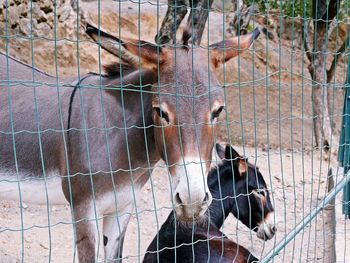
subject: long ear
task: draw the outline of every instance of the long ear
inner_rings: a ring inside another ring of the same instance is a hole
[[[211,53],[210,51],[211,59],[211,63],[215,68],[241,53],[250,47],[253,42],[260,34],[260,31],[257,27],[254,31],[249,34],[231,38],[227,40],[223,41],[210,45]]]
[[[238,153],[234,148],[229,145],[227,145],[225,151],[225,158],[228,160],[232,160],[233,165],[238,169],[240,177],[246,173],[247,169],[247,159],[238,154]]]
[[[101,30],[90,24],[87,24],[86,27],[85,31],[96,43],[100,44],[100,46],[108,52],[116,56],[121,59],[124,63],[131,65],[136,68],[139,65],[133,65],[136,64],[132,62],[135,62],[138,58],[138,57],[127,51],[121,44],[119,39]]]
[[[220,160],[224,160],[225,158],[225,149],[221,144],[217,143],[215,145],[215,149],[217,154],[220,159]]]
[[[136,68],[149,68],[153,69],[164,62],[167,57],[167,52],[160,47],[153,44],[145,41],[126,38],[122,40],[103,31],[88,23],[86,27],[86,32],[95,42],[100,44],[102,48],[106,50],[112,54],[118,57],[124,62]]]
[[[225,159],[234,161],[240,158],[242,158],[234,148],[229,144],[227,144],[225,148]]]

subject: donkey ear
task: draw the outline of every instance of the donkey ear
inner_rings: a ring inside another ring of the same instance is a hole
[[[238,153],[231,145],[227,144],[225,148],[225,159],[228,160],[232,160],[234,162],[240,158],[242,157],[238,154]]]
[[[238,159],[237,164],[238,162],[238,169],[240,176],[243,176],[247,171],[247,159]]]
[[[145,41],[133,39],[126,38],[122,40],[103,31],[88,23],[86,27],[86,32],[95,42],[100,44],[102,48],[114,55],[118,57],[124,62],[136,68],[141,68],[154,69],[165,61],[167,57],[167,52],[160,47],[154,44]]]
[[[224,160],[225,158],[225,149],[221,144],[217,143],[215,145],[215,149],[217,154],[221,160]]]
[[[234,57],[243,52],[250,47],[253,42],[260,34],[260,31],[257,27],[254,31],[249,34],[235,37],[210,45],[211,51],[210,53],[211,57],[211,62],[213,67],[217,68],[220,64],[224,63]]]
[[[247,158],[244,158],[240,155],[238,153],[232,146],[228,145],[226,147],[225,154],[225,158],[229,160],[232,160],[233,165],[238,169],[239,175],[239,176],[243,176],[247,171]]]

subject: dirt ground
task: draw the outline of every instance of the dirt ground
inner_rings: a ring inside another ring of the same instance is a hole
[[[298,45],[292,48],[292,42],[287,40],[268,40],[263,36],[257,40],[252,49],[216,72],[224,87],[226,95],[226,116],[221,118],[218,140],[232,143],[242,153],[259,166],[271,190],[276,213],[276,222],[278,231],[274,239],[264,242],[258,239],[256,235],[232,217],[226,220],[223,230],[231,239],[251,250],[255,256],[262,258],[300,222],[326,193],[328,168],[337,166],[335,154],[326,160],[313,145],[312,126],[311,82],[307,67],[308,63]],[[57,206],[49,207],[26,204],[21,211],[19,203],[0,200],[0,262],[19,262],[23,258],[25,262],[73,262],[75,257],[73,230],[69,207],[65,206]],[[125,262],[136,262],[141,259],[147,247],[171,209],[169,183],[166,171],[162,168],[156,168],[152,175],[153,187],[150,180],[145,185],[137,202],[138,213],[133,215],[128,228],[124,248]],[[332,209],[326,209],[275,257],[274,262],[333,262],[333,217]],[[138,5],[131,3],[123,4],[120,21],[118,15],[118,4],[111,1],[102,1],[101,27],[117,35],[119,22],[125,36],[138,36]],[[76,44],[67,40],[58,41],[57,71],[59,76],[74,75],[77,70]],[[35,40],[35,65],[55,75],[56,69],[55,65],[54,44],[46,40]],[[155,5],[141,4],[141,38],[152,42],[157,28],[157,9]],[[96,45],[85,40],[79,45],[81,74],[90,71],[98,72],[98,50]],[[29,42],[13,39],[9,46],[10,54],[27,62],[31,62]],[[213,12],[210,16],[210,43],[220,40],[223,33],[217,28],[222,28],[222,15]],[[334,94],[334,120],[339,130],[343,96],[341,89],[335,89]],[[96,2],[88,2],[81,6],[91,13],[92,18],[97,22]],[[344,82],[345,68],[341,62],[336,75],[335,84],[340,85]],[[101,50],[102,65],[115,59]],[[99,260],[103,261],[103,248],[101,239]],[[161,5],[159,14],[164,15],[166,7]],[[331,148],[336,149],[338,141],[336,136]],[[4,42],[0,40],[0,49],[4,50]],[[102,219],[97,219],[100,231]],[[23,217],[23,226],[21,222],[21,212]],[[208,43],[204,38],[203,45]]]
[[[260,257],[265,254],[303,219],[326,192],[326,176],[328,166],[321,163],[318,153],[296,153],[276,150],[264,151],[249,147],[244,149],[251,162],[255,160],[272,190],[272,196],[276,211],[276,223],[278,231],[274,239],[264,242],[258,239],[256,235],[231,216],[226,220],[223,230],[231,239],[248,248],[256,255]],[[74,253],[73,234],[69,208],[64,206],[55,206],[48,209],[44,206],[36,206],[28,204],[27,208],[23,209],[23,233],[21,230],[20,211],[18,203],[2,201],[0,219],[1,224],[0,235],[0,246],[1,262],[18,262],[21,258],[22,233],[23,234],[24,256],[24,262],[45,262],[51,257],[51,262],[72,262]],[[125,262],[137,262],[139,254],[141,259],[148,245],[157,232],[157,218],[160,226],[170,212],[169,184],[166,171],[162,168],[155,170],[152,176],[156,208],[153,204],[152,186],[149,180],[145,186],[137,202],[138,214],[133,215],[127,231],[124,249]],[[331,224],[332,214],[331,210],[325,210],[308,226],[275,259],[276,262],[332,262],[332,247],[333,237]],[[102,219],[98,219],[100,230]],[[103,260],[103,254],[101,250],[100,260]],[[51,234],[51,245],[49,239]],[[238,147],[242,153],[242,148]],[[102,251],[103,246],[100,241]]]

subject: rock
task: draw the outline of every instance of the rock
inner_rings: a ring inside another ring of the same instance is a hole
[[[73,11],[71,7],[72,6],[66,5],[62,7],[59,11],[59,13],[58,18],[59,22],[63,22],[67,20],[70,16],[72,11]]]
[[[41,0],[39,3],[39,5],[42,11],[46,12],[44,13],[48,13],[52,11],[53,11],[53,1],[47,0]]]
[[[6,8],[6,0],[0,0],[0,10],[1,10]]]
[[[51,36],[52,31],[50,26],[46,23],[41,23],[37,25],[35,31],[34,30],[34,35],[39,37],[43,37],[47,38]]]
[[[229,12],[233,10],[233,5],[231,0],[215,0],[212,5],[212,9],[223,12]]]
[[[48,13],[47,16],[47,24],[52,28],[53,28],[54,22],[54,13],[50,12],[52,13]]]
[[[24,18],[20,20],[19,27],[19,32],[24,35],[27,36],[30,34],[30,20],[26,18]]]
[[[76,27],[72,26],[72,24],[70,23],[58,23],[57,26],[57,30],[56,34],[57,38],[64,38],[71,39],[75,37],[76,37]]]
[[[272,149],[272,147],[267,145],[268,144],[262,146],[262,151],[265,152],[266,152]]]
[[[19,18],[19,13],[17,8],[13,6],[11,6],[7,9],[8,11],[8,22],[10,27],[12,28],[16,27],[17,24],[18,26]]]
[[[28,8],[27,4],[23,3],[19,5],[18,6],[17,8],[19,13],[22,17],[27,17],[28,12]]]
[[[299,21],[297,20],[292,20],[288,18],[284,19],[281,25],[279,24],[277,25],[276,30],[277,35],[281,38],[288,40],[294,40],[300,37],[301,33],[301,25]]]
[[[5,23],[0,23],[0,35],[5,35],[6,28],[5,27]]]
[[[47,21],[47,17],[44,11],[41,10],[39,5],[37,3],[33,3],[32,8],[32,14],[33,18],[34,18],[39,22],[37,23],[45,22]],[[28,9],[29,11],[30,13],[30,5]]]
[[[28,243],[33,243],[33,240],[31,238],[27,237],[25,237],[25,242]]]
[[[41,243],[39,243],[40,246],[46,250],[48,250],[48,247],[45,245]]]
[[[32,24],[33,32],[37,26],[37,21],[33,19],[32,21],[28,18],[22,18],[19,23],[19,31],[24,35],[29,36],[33,35],[31,33],[31,22],[33,25]]]

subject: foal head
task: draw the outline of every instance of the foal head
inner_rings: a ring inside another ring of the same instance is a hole
[[[259,168],[248,162],[248,160],[237,153],[234,148],[229,145],[224,147],[219,144],[216,144],[216,150],[218,155],[223,161],[219,168],[221,194],[220,198],[226,199],[225,211],[227,216],[229,212],[239,219],[243,224],[257,232],[257,236],[262,239],[270,239],[274,236],[276,229],[274,222],[274,210],[265,181],[259,170]]]
[[[209,50],[198,47],[187,46],[188,34],[184,34],[182,46],[160,47],[144,41],[128,39],[121,40],[114,38],[114,45],[118,45],[115,53],[125,62],[133,66],[137,70],[153,75],[157,81],[153,85],[152,106],[153,110],[152,114],[156,147],[160,156],[166,163],[172,176],[173,197],[176,213],[182,220],[191,220],[204,214],[211,202],[212,198],[207,186],[207,178],[215,136],[216,122],[225,105],[223,91],[212,70],[242,52],[250,46],[255,38],[260,34],[258,28],[252,33],[247,35],[226,40],[210,46]],[[102,39],[103,33],[98,36]],[[113,48],[107,45],[106,49]]]

